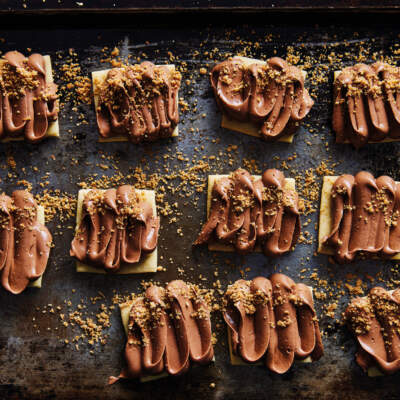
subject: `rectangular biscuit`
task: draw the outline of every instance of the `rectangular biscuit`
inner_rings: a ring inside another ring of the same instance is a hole
[[[251,136],[261,138],[261,135],[259,131],[259,127],[253,123],[249,121],[243,122],[232,119],[223,113],[221,123],[221,127],[224,128]],[[235,57],[241,59],[247,65],[257,63],[265,65],[266,63],[265,61],[243,57]],[[294,133],[285,135],[278,139],[279,142],[292,143],[294,137]],[[304,79],[306,79],[307,72],[302,71]]]
[[[338,177],[336,176],[325,176],[323,179],[323,183],[321,195],[320,206],[319,224],[318,241],[318,253],[328,255],[334,255],[334,249],[330,246],[326,244],[323,244],[323,238],[329,236],[331,229],[332,222],[331,209],[331,190],[333,185]],[[400,252],[391,258],[393,260],[400,260]]]
[[[95,113],[99,104],[98,87],[106,78],[107,74],[111,69],[106,69],[108,70],[94,71],[92,73],[92,82],[94,99]],[[108,138],[104,138],[100,136],[98,141],[103,143],[116,142],[125,142],[129,141],[128,136],[116,136]],[[179,128],[177,124],[171,136],[176,138],[179,134]],[[171,64],[166,66],[170,68],[171,74],[175,71],[175,65]],[[178,95],[177,97],[177,106],[178,104]]]
[[[129,316],[133,301],[130,302],[127,302],[119,304],[122,322],[126,336],[127,338],[128,336],[128,330]],[[142,382],[147,382],[156,380],[170,376],[167,372],[163,372],[157,375],[152,375],[141,377],[140,380]],[[214,362],[215,361],[215,357],[213,357],[212,361]]]
[[[45,68],[46,76],[45,78],[47,83],[51,83],[54,82],[51,61],[50,56],[46,55],[44,56],[43,56],[45,64]],[[57,120],[49,122],[48,129],[45,137],[59,137],[59,122],[57,117]],[[18,136],[20,137],[7,137],[3,139],[0,140],[1,143],[5,143],[15,141],[23,141],[24,137],[22,136]],[[0,60],[0,63],[5,61]]]
[[[227,324],[227,326],[228,345],[231,364],[231,365],[238,366],[244,366],[242,365],[251,366],[260,366],[264,364],[261,360],[255,363],[250,364],[243,361],[241,357],[234,354],[233,349],[232,339],[231,332]],[[311,356],[309,356],[303,360],[295,360],[296,362],[305,363],[311,363],[312,361]],[[313,288],[309,286],[312,294],[313,292]]]
[[[120,268],[116,273],[119,274],[154,273],[157,271],[157,246],[154,251],[142,257],[138,263],[129,265],[123,263]],[[78,231],[82,218],[82,210],[84,197],[91,189],[80,189],[78,195],[76,225],[75,231]],[[157,215],[155,196],[155,192],[152,190],[140,190],[136,189],[137,194],[151,204],[153,211],[153,216]],[[76,264],[76,271],[79,272],[106,274],[105,269],[89,266],[77,261]]]
[[[230,175],[209,175],[208,178],[207,201],[207,219],[208,219],[210,212],[212,197],[212,189],[215,182],[217,180],[224,177],[228,177]],[[208,244],[208,249],[211,251],[234,252],[235,250],[234,246],[216,242]],[[291,190],[295,190],[295,180],[292,178],[285,178],[285,189]],[[256,245],[254,252],[262,252],[260,245]],[[260,179],[262,176],[253,176],[254,179]]]

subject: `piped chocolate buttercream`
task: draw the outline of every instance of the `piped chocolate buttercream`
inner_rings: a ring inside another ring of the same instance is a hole
[[[266,170],[260,179],[254,179],[245,169],[238,169],[228,177],[219,178],[213,185],[210,211],[208,220],[204,225],[194,245],[216,242],[233,245],[238,253],[246,254],[254,250],[256,243],[260,245],[265,255],[273,257],[283,254],[293,249],[297,242],[301,231],[298,194],[293,190],[285,189],[285,177],[281,171],[274,169]]]
[[[157,66],[150,62],[144,62],[140,64],[111,69],[107,74],[106,79],[100,83],[96,91],[98,98],[98,102],[96,110],[97,122],[101,137],[106,139],[118,136],[122,136],[135,143],[146,141],[151,141],[172,136],[179,120],[178,95],[181,79],[180,72],[171,69],[167,66]]]
[[[16,51],[11,51],[6,53],[0,61],[0,140],[10,138],[23,138],[32,143],[36,143],[42,140],[46,135],[50,122],[57,120],[59,109],[58,102],[57,87],[54,83],[46,82],[46,68],[43,56],[39,54],[32,54],[28,58]]]
[[[18,294],[25,290],[29,283],[38,278],[44,273],[47,264],[52,243],[52,236],[46,227],[37,220],[37,204],[33,197],[28,191],[22,190],[17,190],[13,192],[11,197],[4,194],[0,194],[0,266],[1,284],[5,289],[14,294]]]
[[[336,143],[351,142],[357,149],[372,141],[378,142],[386,139],[400,140],[400,109],[399,105],[400,93],[400,68],[381,62],[377,62],[371,65],[359,64],[345,68],[341,71],[335,80],[334,89],[333,128],[336,134]]]
[[[332,221],[330,235],[322,239],[323,243],[328,245],[334,249],[334,256],[337,262],[342,264],[353,261],[358,254],[367,257],[375,256],[383,258],[390,258],[400,252],[400,225],[398,221],[400,214],[400,185],[388,176],[381,176],[376,179],[369,172],[361,171],[354,176],[345,174],[337,178],[331,189],[331,209]]]
[[[117,188],[104,191],[94,189],[89,191],[85,196],[82,208],[82,219],[71,245],[70,254],[82,263],[95,267],[102,268],[108,272],[116,272],[122,264],[134,264],[140,261],[142,256],[153,251],[157,246],[159,226],[159,218],[154,216],[152,206],[147,201],[137,194],[135,188],[129,185],[124,185]]]
[[[294,133],[297,124],[306,117],[314,103],[304,85],[304,78],[301,70],[278,57],[269,58],[265,63],[255,61],[249,64],[239,57],[234,57],[216,65],[211,72],[211,84],[220,110],[230,118],[242,122],[248,121],[258,126],[261,137],[267,141],[275,141],[288,134]]]
[[[210,316],[210,307],[200,288],[179,280],[175,280],[167,284],[165,289],[155,285],[148,287],[144,294],[136,297],[133,301],[130,309],[128,327],[128,336],[125,351],[125,357],[126,365],[118,378],[110,377],[110,384],[121,378],[138,378],[165,373],[172,375],[180,375],[186,372],[192,364],[206,365],[212,361],[214,353],[212,342],[212,334]]]
[[[237,281],[227,289],[224,299],[225,306],[224,317],[230,331],[233,354],[241,358],[244,362],[251,363],[261,362],[274,372],[282,374],[290,369],[295,359],[304,360],[309,357],[314,361],[318,360],[323,354],[323,347],[318,323],[314,307],[311,288],[301,283],[295,284],[292,279],[283,274],[275,273],[270,278],[258,277],[250,281],[242,280]]]
[[[393,291],[388,291],[381,287],[374,287],[366,297],[361,297],[353,299],[347,308],[344,315],[349,329],[356,337],[358,342],[358,351],[356,355],[356,361],[363,370],[367,372],[369,368],[376,367],[384,374],[392,374],[400,370],[400,288]]]

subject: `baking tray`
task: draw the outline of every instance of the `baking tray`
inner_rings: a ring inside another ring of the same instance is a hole
[[[208,13],[201,19],[194,13],[164,15],[160,14],[76,15],[72,18],[59,16],[11,14],[2,18],[0,49],[4,51],[16,49],[25,52],[27,47],[52,56],[57,80],[61,74],[60,66],[72,53],[88,77],[91,71],[105,68],[103,48],[119,48],[121,56],[133,55],[163,63],[169,61],[169,51],[188,66],[183,78],[181,95],[191,106],[191,111],[182,114],[179,138],[153,144],[133,145],[123,143],[99,144],[93,105],[65,105],[60,116],[61,139],[46,141],[36,146],[23,143],[0,144],[1,189],[8,193],[20,186],[17,181],[26,180],[32,183],[34,193],[41,193],[44,174],[49,173],[47,189],[60,189],[73,196],[78,193],[78,184],[97,174],[113,175],[115,160],[121,173],[126,176],[140,165],[147,174],[160,171],[166,175],[187,171],[192,160],[210,156],[209,171],[198,171],[196,183],[205,184],[208,174],[227,173],[245,164],[243,160],[254,160],[260,168],[279,167],[281,162],[296,153],[297,157],[288,164],[287,176],[304,177],[307,169],[316,169],[322,161],[337,162],[336,173],[355,173],[364,168],[377,175],[387,173],[399,180],[399,143],[368,145],[357,151],[348,145],[335,145],[330,123],[333,69],[353,63],[351,54],[366,54],[369,62],[374,53],[385,56],[395,52],[400,31],[397,14],[331,14],[327,12],[294,14],[260,12],[241,14],[223,14],[224,27],[221,23],[222,13]],[[317,211],[309,215],[310,222],[306,229],[315,237],[312,245],[299,244],[293,253],[277,259],[268,259],[259,253],[243,257],[232,254],[210,253],[205,248],[191,249],[206,214],[206,194],[177,178],[168,180],[166,198],[170,204],[177,203],[177,223],[169,223],[171,216],[162,216],[160,239],[160,265],[168,269],[151,276],[108,276],[75,273],[75,262],[68,254],[73,232],[74,216],[61,223],[57,218],[48,223],[55,242],[41,290],[29,289],[17,297],[0,290],[0,398],[29,399],[152,399],[275,399],[399,399],[399,375],[370,379],[354,362],[355,342],[345,328],[327,316],[321,316],[321,327],[324,332],[325,355],[317,364],[296,365],[285,375],[277,376],[260,367],[233,367],[229,365],[225,328],[216,314],[213,321],[219,324],[215,363],[207,368],[194,368],[184,376],[143,384],[128,380],[107,387],[107,378],[120,372],[125,339],[117,308],[111,312],[111,327],[104,330],[108,337],[105,345],[67,344],[81,331],[76,327],[63,328],[57,313],[49,312],[59,304],[67,314],[65,301],[70,301],[72,311],[82,302],[90,315],[98,312],[101,302],[109,306],[115,293],[137,292],[143,279],[154,279],[161,282],[182,278],[211,287],[216,267],[222,287],[241,277],[241,271],[249,278],[281,271],[297,280],[304,275],[303,282],[316,285],[310,275],[314,271],[332,287],[350,272],[371,288],[366,273],[374,275],[379,271],[384,282],[397,277],[397,266],[389,261],[360,261],[347,266],[333,266],[325,256],[315,256]],[[244,52],[256,57],[285,56],[289,53],[314,56],[316,63],[308,71],[317,70],[328,79],[310,88],[317,97],[316,103],[292,144],[262,142],[254,138],[219,128],[220,119],[207,76],[199,73],[200,68],[210,68],[218,54]],[[327,73],[323,66],[325,57],[332,51],[337,54],[348,54]],[[345,289],[336,313],[339,318],[349,298]],[[174,156],[180,152],[188,161],[181,161]],[[315,301],[319,314],[324,301]],[[92,304],[90,299],[97,296],[103,299]],[[81,113],[89,124],[79,123]],[[135,183],[135,179],[127,178],[126,183]],[[317,176],[317,184],[321,187],[321,176]]]

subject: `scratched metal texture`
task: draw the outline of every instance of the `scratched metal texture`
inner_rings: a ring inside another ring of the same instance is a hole
[[[220,118],[207,77],[198,75],[198,69],[212,62],[203,56],[204,49],[237,52],[246,47],[236,39],[255,41],[271,33],[276,37],[272,43],[261,40],[253,55],[272,56],[275,49],[277,55],[285,57],[288,45],[314,56],[326,51],[325,43],[337,42],[336,52],[358,50],[359,41],[366,41],[375,50],[388,55],[400,32],[395,16],[330,15],[326,14],[293,16],[260,14],[229,15],[211,14],[199,20],[195,14],[172,16],[146,16],[80,17],[64,20],[45,17],[3,17],[0,36],[6,40],[0,46],[2,51],[17,49],[24,52],[27,47],[56,58],[56,54],[66,55],[69,48],[75,49],[85,73],[104,68],[100,51],[104,46],[119,47],[121,55],[146,53],[149,60],[165,63],[168,50],[187,63],[188,73],[183,76],[183,81],[193,72],[196,81],[189,88],[183,83],[181,94],[189,103],[198,102],[197,111],[183,114],[179,138],[153,144],[135,145],[123,143],[99,144],[93,106],[81,105],[76,112],[67,104],[60,116],[61,136],[60,140],[48,140],[36,146],[23,143],[0,145],[0,163],[5,164],[6,155],[14,155],[18,178],[9,178],[7,168],[0,168],[1,190],[9,193],[18,186],[17,179],[26,179],[32,183],[34,193],[40,193],[39,178],[49,171],[50,188],[77,194],[77,183],[94,174],[112,174],[95,165],[107,162],[100,158],[99,152],[118,157],[120,170],[125,174],[146,161],[148,173],[158,170],[162,164],[170,170],[184,168],[185,163],[172,159],[163,160],[162,155],[181,152],[190,160],[194,154],[218,156],[230,143],[239,146],[233,164],[210,162],[210,174],[226,174],[243,164],[241,160],[255,158],[261,167],[274,167],[280,163],[273,158],[278,155],[283,159],[296,152],[298,157],[291,165],[301,172],[314,167],[330,156],[339,163],[337,173],[354,173],[365,168],[376,175],[387,173],[399,179],[399,144],[368,145],[358,151],[347,145],[335,145],[330,125],[332,76],[318,88],[316,103],[306,121],[318,134],[311,134],[302,126],[292,145],[281,143],[268,144],[254,138],[219,128]],[[363,276],[361,272],[375,273],[379,269],[385,279],[393,275],[391,262],[361,261],[348,266],[331,266],[325,256],[313,256],[317,245],[298,245],[293,253],[277,259],[268,259],[259,254],[242,257],[230,254],[216,256],[203,249],[192,249],[191,245],[205,216],[205,193],[193,194],[186,198],[167,192],[169,202],[178,202],[181,214],[177,224],[168,224],[168,217],[162,217],[160,239],[160,263],[168,270],[149,276],[108,276],[76,273],[68,250],[74,232],[65,226],[74,224],[73,218],[60,229],[57,219],[47,225],[54,234],[55,245],[40,290],[30,289],[15,297],[0,289],[0,399],[149,399],[262,399],[399,399],[399,375],[371,379],[366,377],[354,361],[355,343],[348,331],[325,317],[321,319],[321,328],[329,334],[324,337],[325,355],[318,363],[306,365],[297,364],[286,374],[279,377],[260,367],[229,366],[225,329],[221,327],[213,365],[191,369],[185,376],[143,384],[126,380],[107,387],[107,378],[120,372],[125,338],[117,309],[113,311],[107,344],[93,347],[81,343],[79,350],[62,342],[59,338],[73,338],[80,330],[62,328],[56,316],[39,312],[48,304],[62,305],[65,298],[72,301],[73,306],[102,292],[107,306],[115,292],[126,293],[139,290],[141,280],[153,278],[160,282],[167,282],[178,277],[177,267],[185,268],[184,279],[200,283],[199,274],[209,279],[203,285],[210,287],[216,265],[223,287],[240,277],[239,269],[252,268],[246,277],[267,276],[277,269],[298,281],[300,272],[305,266],[317,269],[319,275],[331,284],[351,272]],[[77,126],[77,114],[83,112],[90,124]],[[315,212],[308,229],[316,236],[314,225],[319,215]],[[193,53],[206,40],[199,57],[193,57]],[[345,295],[339,307],[339,315],[348,299]],[[226,36],[226,29],[237,29],[234,35]],[[98,305],[88,305],[89,312],[98,310]],[[350,49],[343,46],[345,39],[352,42]],[[179,237],[176,228],[181,228],[185,236]],[[322,302],[315,301],[319,310]],[[215,382],[215,390],[208,386]],[[329,142],[329,153],[324,147]]]

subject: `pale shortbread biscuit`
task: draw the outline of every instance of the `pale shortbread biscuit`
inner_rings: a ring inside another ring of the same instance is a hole
[[[152,253],[145,255],[143,255],[138,263],[127,265],[122,264],[118,271],[115,273],[120,274],[155,273],[157,270],[157,246]],[[144,200],[150,204],[153,210],[153,216],[157,215],[155,196],[155,192],[151,190],[141,190],[135,189],[137,194]],[[76,226],[75,230],[78,231],[82,218],[82,212],[84,197],[91,189],[81,189],[78,194]],[[108,273],[102,268],[100,268],[89,266],[77,261],[76,264],[76,272],[82,272],[104,274]]]
[[[108,70],[94,71],[92,73],[92,82],[94,98],[95,112],[99,104],[98,88],[101,83],[105,80],[110,69],[106,69]],[[129,141],[128,136],[122,135],[124,136],[116,136],[108,138],[104,138],[100,136],[99,141],[104,143],[111,142],[125,142]],[[177,124],[171,136],[172,137],[177,137],[179,134],[179,129]],[[172,75],[175,71],[175,65],[166,65],[170,70]],[[177,107],[178,105],[178,95],[177,97]]]
[[[209,218],[212,198],[212,189],[214,185],[215,181],[224,177],[228,177],[230,175],[208,175],[207,208],[207,219]],[[216,242],[208,243],[208,249],[211,251],[235,252],[234,246]],[[285,189],[290,190],[295,190],[295,180],[292,178],[285,178]],[[261,246],[257,244],[253,252],[262,252]],[[256,180],[261,178],[261,176],[252,176]]]
[[[251,136],[261,138],[260,127],[250,121],[243,122],[232,119],[224,113],[222,113],[221,127],[224,128]],[[244,62],[246,66],[256,63],[265,65],[267,63],[265,61],[238,56],[239,57],[234,57],[240,59]],[[279,142],[292,143],[295,133],[291,133],[283,136],[278,139]],[[305,71],[302,72],[305,81],[307,75]]]
[[[336,176],[325,176],[323,179],[323,183],[321,196],[320,207],[319,223],[318,242],[318,253],[332,256],[335,254],[334,249],[330,246],[323,243],[323,239],[329,236],[331,232],[332,221],[331,208],[331,190],[333,185],[338,177]],[[391,258],[393,260],[400,260],[400,252]]]
[[[243,360],[240,356],[234,354],[232,340],[231,331],[228,325],[227,324],[227,329],[228,343],[231,365],[238,366],[242,366],[244,365],[249,366],[253,366],[253,365],[257,366],[264,365],[264,361],[259,361],[255,363],[248,363],[244,361]],[[307,363],[311,363],[313,359],[309,356],[303,360],[295,360],[295,362]],[[313,294],[313,288],[311,287],[307,287],[311,290],[311,294]]]
[[[128,336],[128,327],[130,311],[133,303],[133,301],[129,301],[131,302],[127,302],[119,304],[122,322],[126,336],[127,338]],[[147,382],[156,380],[167,377],[170,375],[166,372],[162,372],[162,373],[156,375],[152,375],[141,377],[140,380],[142,382]],[[213,357],[212,361],[214,362],[215,361],[215,357]]]
[[[50,56],[46,55],[47,56],[43,56],[45,64],[45,68],[46,76],[45,78],[47,83],[54,83],[51,61]],[[59,137],[59,124],[58,119],[54,121],[49,121],[48,128],[45,137]],[[24,140],[24,136],[20,136],[18,137],[7,137],[0,140],[0,142],[4,143],[14,141],[20,141]],[[0,63],[6,61],[0,60]]]

